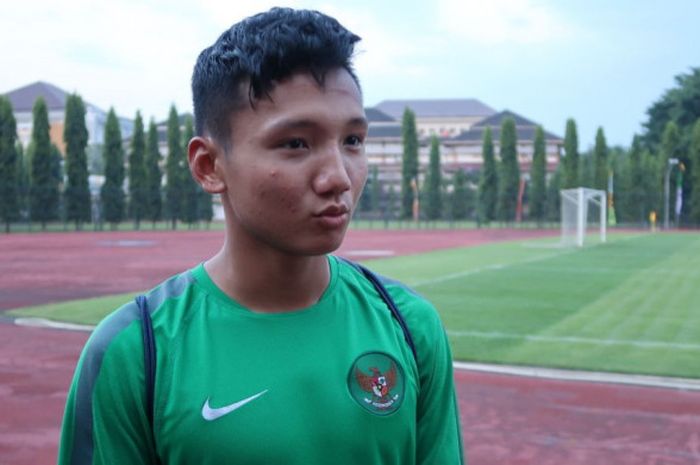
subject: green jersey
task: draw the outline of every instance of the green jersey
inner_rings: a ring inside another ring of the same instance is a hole
[[[256,313],[238,304],[216,286],[201,265],[166,281],[146,295],[152,316],[157,352],[153,429],[147,418],[142,333],[138,306],[131,302],[104,319],[92,334],[80,358],[67,401],[59,454],[60,465],[154,463],[156,453],[163,464],[386,464],[463,464],[458,412],[456,406],[449,346],[437,313],[428,302],[394,281],[384,284],[407,322],[418,356],[413,355],[400,326],[370,282],[355,267],[330,256],[330,283],[320,300],[311,307],[284,313]]]

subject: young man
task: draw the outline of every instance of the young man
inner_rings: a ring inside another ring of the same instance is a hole
[[[226,220],[226,239],[220,252],[199,266],[173,277],[146,295],[157,349],[153,425],[149,424],[139,307],[134,303],[123,306],[98,326],[83,351],[68,398],[59,458],[59,464],[278,464],[463,464],[449,346],[437,314],[429,303],[394,281],[384,283],[400,311],[415,345],[415,356],[400,323],[368,278],[352,265],[327,254],[339,247],[367,177],[367,165],[363,145],[367,130],[360,88],[350,62],[356,37],[335,20],[317,12],[275,9],[235,24],[199,56],[192,80],[197,135],[189,143],[189,163],[193,176],[207,192],[221,194]]]

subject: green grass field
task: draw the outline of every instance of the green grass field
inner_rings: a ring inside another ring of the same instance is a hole
[[[508,364],[519,364],[700,378],[700,234],[612,234],[606,244],[576,249],[554,247],[554,239],[503,243],[371,261],[374,270],[403,281],[430,299],[440,311],[451,341],[455,359]],[[106,313],[132,296],[127,295],[24,309],[12,313],[94,324]]]

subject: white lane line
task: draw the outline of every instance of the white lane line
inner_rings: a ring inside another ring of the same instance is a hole
[[[463,271],[439,276],[435,278],[415,282],[409,285],[413,288],[434,284],[457,279],[487,271],[492,271],[535,262],[542,261],[562,255],[566,253],[571,253],[571,250],[567,250],[557,253],[549,254],[507,264],[495,264]]]
[[[628,340],[588,338],[572,336],[550,336],[518,334],[499,332],[463,331],[448,331],[447,332],[450,336],[457,337],[470,337],[492,339],[513,339],[537,342],[567,343],[612,346],[630,346],[640,348],[660,348],[664,349],[668,348],[684,350],[700,350],[700,344],[667,342],[661,341]]]
[[[29,317],[27,318],[21,317],[23,318],[15,318],[13,323],[19,326],[46,328],[79,331],[85,331],[89,332],[94,330],[95,326],[61,322],[49,320],[49,319]]]
[[[491,364],[460,362],[454,362],[453,365],[456,370],[474,371],[517,376],[536,378],[586,382],[605,383],[676,389],[685,390],[700,391],[700,379],[679,378],[643,375],[583,371],[524,366],[495,365]]]

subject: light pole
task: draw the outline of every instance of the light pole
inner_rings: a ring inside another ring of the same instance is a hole
[[[664,229],[669,230],[669,204],[670,176],[673,166],[678,164],[679,160],[676,158],[670,158],[668,161],[667,170],[666,168],[664,183],[665,204],[664,219]]]

